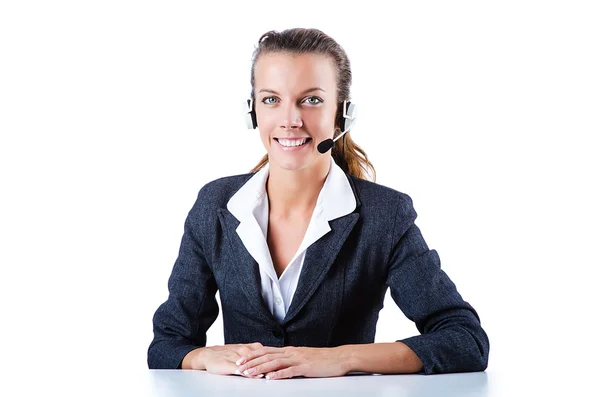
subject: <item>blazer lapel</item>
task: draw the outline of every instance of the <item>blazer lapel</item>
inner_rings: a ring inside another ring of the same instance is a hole
[[[247,250],[237,233],[236,230],[240,223],[228,210],[222,208],[217,210],[220,222],[226,238],[230,245],[232,258],[232,265],[237,267],[230,274],[233,279],[233,283],[241,289],[248,298],[248,302],[252,305],[256,313],[257,313],[269,321],[273,321],[274,317],[267,308],[262,297],[260,285],[260,276],[258,268],[258,264],[252,256]]]
[[[291,304],[282,324],[289,322],[301,309],[305,305],[321,283],[329,270],[347,238],[354,227],[359,217],[359,213],[352,213],[329,222],[332,230],[308,247],[296,290],[292,300]]]

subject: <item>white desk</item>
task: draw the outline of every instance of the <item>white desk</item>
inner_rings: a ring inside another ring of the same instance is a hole
[[[0,396],[16,396],[39,397],[53,396],[146,397],[178,397],[182,396],[203,397],[207,396],[222,397],[250,396],[271,397],[347,397],[360,396],[411,397],[498,397],[559,395],[564,396],[598,396],[595,371],[584,373],[579,367],[571,371],[560,370],[551,371],[540,367],[536,370],[505,369],[506,372],[488,372],[435,375],[359,375],[334,378],[301,378],[282,380],[249,379],[237,376],[218,376],[202,371],[180,370],[163,370],[100,368],[80,366],[71,368],[27,369],[23,368],[8,374],[3,373],[0,389]]]
[[[299,378],[284,380],[249,379],[238,376],[223,376],[213,375],[203,371],[179,370],[151,370],[148,374],[146,389],[158,397],[201,396],[259,396],[264,397],[275,396],[292,397],[296,396],[309,397],[385,396],[393,397],[408,396],[442,396],[447,397],[488,396],[487,385],[487,376],[486,372],[429,376],[417,375],[352,375],[335,378]]]

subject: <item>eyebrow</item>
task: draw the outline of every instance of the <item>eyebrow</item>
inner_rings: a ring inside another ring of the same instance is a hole
[[[319,87],[313,87],[302,92],[301,95],[303,95],[313,91],[319,91],[326,92],[325,90]],[[273,94],[280,95],[279,93],[273,90],[269,89],[261,89],[259,92],[259,93],[264,92],[272,93]]]

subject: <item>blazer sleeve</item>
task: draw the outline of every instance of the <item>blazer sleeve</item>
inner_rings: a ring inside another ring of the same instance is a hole
[[[154,336],[148,350],[148,365],[150,369],[180,369],[184,357],[191,351],[197,348],[206,346],[206,331],[214,322],[220,311],[215,297],[217,289],[217,285],[202,249],[195,227],[201,223],[198,218],[200,199],[199,198],[187,217],[184,226],[184,231],[179,252],[168,281],[168,288],[169,294],[167,300],[159,306],[153,317],[153,328]]]
[[[489,348],[489,340],[481,326],[479,316],[471,305],[463,300],[455,285],[441,268],[439,256],[435,250],[430,250],[424,240],[419,229],[414,223],[417,216],[409,196],[404,194],[398,205],[394,224],[392,246],[387,284],[390,288],[391,296],[405,315],[415,323],[420,335],[397,341],[406,344],[419,358],[423,365],[422,374],[483,371],[487,368]]]

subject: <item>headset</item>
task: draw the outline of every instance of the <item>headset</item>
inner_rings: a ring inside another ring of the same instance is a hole
[[[342,133],[334,139],[328,139],[321,142],[317,148],[319,152],[323,154],[333,147],[335,141],[336,141],[343,136],[353,127],[356,121],[357,110],[356,109],[356,105],[350,102],[345,100],[341,105],[336,118],[336,126],[343,126]],[[258,127],[256,113],[252,99],[248,99],[246,104],[247,106],[247,111],[245,118],[248,129],[255,129]]]

